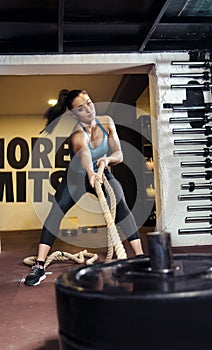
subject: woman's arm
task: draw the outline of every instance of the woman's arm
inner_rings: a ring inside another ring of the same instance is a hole
[[[121,148],[120,141],[116,130],[115,125],[111,117],[107,116],[108,136],[108,142],[111,153],[105,158],[100,158],[97,162],[97,166],[99,166],[100,162],[103,161],[104,161],[106,167],[109,165],[115,165],[121,163],[123,160],[123,154]]]

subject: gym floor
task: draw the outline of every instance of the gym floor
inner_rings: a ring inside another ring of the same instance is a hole
[[[1,242],[0,264],[1,268],[0,276],[1,280],[0,297],[1,327],[0,327],[1,349],[8,350],[59,350],[58,324],[57,315],[55,293],[55,281],[59,275],[69,268],[80,266],[73,262],[52,262],[47,269],[47,277],[40,285],[33,287],[28,287],[24,285],[24,279],[30,268],[22,262],[25,257],[34,256],[37,251],[37,244],[39,240],[40,232],[36,231],[25,232],[23,231],[15,232],[0,232]],[[77,245],[72,245],[61,240],[57,239],[53,246],[52,252],[59,250],[74,253],[78,252],[83,249],[86,249],[90,252],[97,252],[99,257],[98,261],[104,261],[105,255],[107,251],[106,247],[94,249],[90,249]],[[174,253],[212,253],[212,247],[195,247],[177,248],[173,249]],[[146,253],[146,232],[155,230],[153,228],[141,229],[141,236]],[[134,256],[128,242],[124,241],[125,248],[129,257]],[[93,234],[94,239],[98,240],[99,233]]]

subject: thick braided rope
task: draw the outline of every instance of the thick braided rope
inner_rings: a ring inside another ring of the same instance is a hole
[[[115,220],[116,212],[116,200],[114,192],[108,181],[106,177],[103,172],[102,176],[105,188],[109,196],[110,200],[110,210],[112,217],[113,221]],[[111,235],[111,231],[109,227],[107,227],[107,254],[105,260],[107,262],[111,261],[113,257],[114,251],[114,249]],[[102,173],[102,168],[101,171]]]
[[[100,182],[96,180],[95,183],[95,188],[103,214],[107,227],[108,248],[108,252],[106,257],[106,261],[108,261],[112,259],[113,254],[113,250],[114,248],[117,258],[118,259],[126,259],[127,255],[121,240],[115,224],[114,219],[112,215],[103,192]],[[106,186],[107,190],[110,186],[111,187],[107,180],[105,176],[103,176],[104,166],[104,162],[101,162],[101,163],[98,169],[98,174],[103,177],[103,181]],[[114,190],[108,190],[111,194]],[[114,202],[114,198],[112,194],[112,196]],[[114,204],[113,202],[113,206],[114,208]]]
[[[109,196],[110,200],[110,210],[113,220],[115,220],[116,212],[116,198],[113,190],[111,185],[109,183],[104,173],[103,174],[102,176],[105,188]]]
[[[77,253],[73,254],[66,252],[57,251],[48,256],[45,262],[44,266],[45,268],[49,266],[52,261],[66,261],[71,260],[75,262],[80,264],[84,263],[88,265],[90,265],[98,259],[98,255],[94,253],[90,253],[86,250],[84,250]],[[28,257],[23,260],[23,263],[27,265],[32,266],[35,264],[37,256],[30,256],[32,257]],[[88,258],[87,260],[85,259]]]
[[[102,162],[98,170],[98,175],[102,176],[105,188],[107,190],[110,200],[110,209],[105,198],[101,185],[98,181],[95,181],[95,188],[103,214],[107,227],[107,242],[108,246],[107,249],[106,262],[111,261],[115,250],[118,259],[123,259],[128,258],[118,233],[117,229],[114,222],[116,213],[116,200],[114,192],[107,179],[103,172],[104,170],[104,162]],[[87,252],[87,250],[84,250],[77,253],[73,254],[66,252],[57,251],[48,256],[45,262],[44,267],[48,267],[52,261],[66,261],[71,260],[77,263],[85,263],[89,265],[93,264],[98,258],[97,254]],[[24,258],[23,263],[27,265],[32,266],[35,264],[37,257],[35,256]],[[87,260],[84,258],[88,258]]]

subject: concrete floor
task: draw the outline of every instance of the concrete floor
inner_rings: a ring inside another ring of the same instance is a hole
[[[52,263],[47,269],[47,278],[39,286],[33,287],[28,287],[24,285],[24,279],[30,268],[22,263],[25,257],[36,255],[40,233],[36,231],[25,232],[20,231],[16,232],[0,232],[2,248],[0,255],[0,264],[1,268],[0,273],[0,309],[1,315],[0,338],[0,348],[3,350],[59,350],[58,331],[58,325],[55,295],[55,281],[59,275],[67,269],[76,266],[80,266],[70,262],[60,262]],[[53,247],[52,251],[60,250],[75,253],[82,249],[78,246],[74,246],[57,239]],[[175,248],[173,252],[182,253],[187,252],[212,253],[212,247],[188,247],[186,248]],[[92,249],[99,254],[99,261],[104,261],[107,248]],[[128,242],[124,242],[125,247],[129,257],[133,255]],[[97,233],[93,238],[98,239]],[[93,250],[85,248],[89,251]]]

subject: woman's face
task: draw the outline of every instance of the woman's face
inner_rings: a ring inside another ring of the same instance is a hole
[[[90,98],[87,94],[81,93],[80,95],[76,97],[72,103],[72,111],[77,117],[80,121],[86,123],[86,124],[90,124],[95,118],[96,114],[94,105],[91,99]]]

